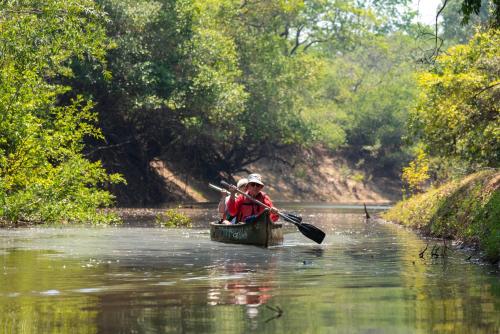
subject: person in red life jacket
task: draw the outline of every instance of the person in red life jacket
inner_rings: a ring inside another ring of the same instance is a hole
[[[230,215],[227,208],[227,204],[229,200],[230,196],[231,195],[226,195],[225,191],[221,193],[221,198],[219,202],[218,209],[218,211],[221,217],[220,223],[225,224],[233,224],[237,223],[236,219],[238,218]],[[246,178],[242,178],[237,183],[237,189],[243,192],[246,192],[247,188],[248,181]]]
[[[248,222],[253,220],[263,212],[265,208],[253,202],[249,199],[242,195],[235,198],[235,186],[230,190],[231,194],[227,204],[227,209],[230,215],[237,217],[237,222]],[[261,191],[264,186],[261,175],[259,174],[250,174],[247,179],[248,179],[247,189],[246,193],[253,197],[257,200],[271,207],[270,217],[273,222],[277,221],[279,219],[278,210],[274,206],[269,196]]]

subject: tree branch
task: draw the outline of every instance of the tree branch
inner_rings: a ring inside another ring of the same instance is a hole
[[[306,44],[304,48],[304,52],[305,51],[311,46],[314,44],[319,43],[327,42],[329,40],[325,39],[316,39],[318,40],[313,40]]]
[[[500,85],[500,81],[497,82],[489,86],[483,88],[476,93],[470,98],[473,99],[474,99],[481,94],[486,91],[492,88]]]
[[[448,2],[448,0],[444,0],[442,6],[437,13],[435,19],[435,51],[434,55],[438,56],[437,55],[443,43],[443,40],[438,37],[438,22],[439,17],[446,6]],[[438,38],[441,40],[441,43],[438,48]]]
[[[284,38],[287,39],[288,39],[289,33],[289,27],[288,22],[285,26],[284,30],[279,36]]]
[[[127,144],[130,144],[133,140],[134,139],[129,139],[129,140],[116,144],[103,146],[99,146],[95,148],[95,149],[84,154],[84,156],[90,156],[96,152],[98,151],[105,150],[117,147],[123,146]]]
[[[299,28],[298,26],[295,36],[295,43],[292,49],[289,53],[289,55],[293,55],[297,49],[302,43],[300,41],[300,36],[301,32],[304,27],[305,26],[300,26]]]

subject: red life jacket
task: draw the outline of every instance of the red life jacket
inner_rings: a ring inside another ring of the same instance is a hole
[[[233,201],[229,200],[227,207],[229,214],[233,216],[237,216],[239,222],[243,222],[248,217],[254,215],[258,215],[263,212],[265,208],[253,202],[249,199],[242,195],[240,195]],[[261,202],[270,207],[274,206],[268,195],[260,191],[255,198],[257,200]],[[273,222],[277,221],[279,219],[279,215],[271,213],[270,217]]]

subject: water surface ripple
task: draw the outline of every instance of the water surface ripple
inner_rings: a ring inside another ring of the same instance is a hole
[[[500,333],[500,275],[497,268],[472,262],[471,254],[458,250],[448,250],[446,256],[442,256],[442,242],[431,240],[428,251],[422,260],[418,254],[430,242],[401,227],[379,221],[365,221],[363,211],[356,208],[305,205],[297,208],[307,222],[315,224],[328,234],[321,246],[307,239],[292,226],[287,226],[284,245],[268,249],[249,246],[223,244],[210,241],[206,218],[213,215],[214,207],[204,208],[193,229],[166,229],[151,227],[134,227],[134,223],[119,227],[49,227],[0,230],[0,333],[332,333]],[[438,258],[431,258],[430,251],[433,246],[441,246]]]

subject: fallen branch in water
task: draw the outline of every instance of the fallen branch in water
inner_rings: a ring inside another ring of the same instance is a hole
[[[428,249],[429,243],[427,243],[426,247],[419,253],[419,257],[422,258],[424,258],[424,255],[427,249]]]
[[[371,218],[367,210],[365,202],[364,204],[363,202],[365,214],[366,219],[370,219]]]

